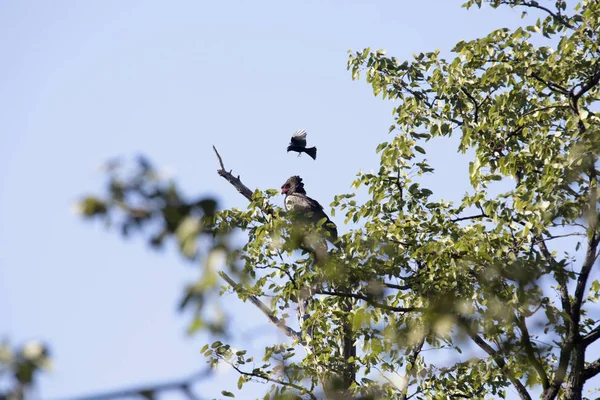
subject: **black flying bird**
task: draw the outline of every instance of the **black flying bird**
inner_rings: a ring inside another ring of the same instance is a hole
[[[328,234],[327,239],[332,242],[336,240],[338,235],[336,226],[328,217],[323,210],[323,207],[315,200],[307,196],[302,179],[298,176],[292,176],[282,185],[282,194],[285,194],[284,206],[286,211],[291,212],[304,217],[316,225],[320,220],[326,219],[322,227]]]
[[[287,148],[287,152],[292,151],[298,152],[299,155],[303,152],[307,154],[315,160],[316,160],[316,155],[317,151],[316,147],[312,147],[308,148],[306,146],[306,139],[307,133],[303,130],[297,130],[291,138],[290,144]]]

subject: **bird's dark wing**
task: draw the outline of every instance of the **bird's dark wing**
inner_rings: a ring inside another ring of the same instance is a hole
[[[306,146],[306,138],[307,134],[305,130],[299,130],[295,132],[291,138],[291,145],[294,145],[304,147]]]
[[[287,196],[284,203],[286,211],[290,211],[311,221],[315,224],[324,219],[325,219],[322,228],[329,232],[330,240],[334,241],[337,237],[337,231],[336,226],[325,213],[322,206],[315,200],[302,194],[294,193]]]
[[[288,195],[285,199],[285,205],[286,211],[305,212],[314,212],[319,210],[323,210],[323,207],[315,200],[309,197],[302,194],[296,193]]]

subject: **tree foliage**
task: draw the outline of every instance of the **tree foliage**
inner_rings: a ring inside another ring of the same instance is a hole
[[[0,343],[0,399],[5,400],[22,400],[29,396],[39,374],[50,369],[52,364],[50,359],[49,350],[47,346],[37,341],[32,340],[19,347],[11,347],[7,341]]]
[[[185,255],[197,258],[199,249],[226,254],[227,271],[218,272],[209,263],[201,280],[187,291],[182,306],[196,305],[196,327],[216,325],[203,320],[200,312],[219,274],[242,301],[256,305],[291,340],[267,347],[262,355],[252,354],[218,341],[201,349],[212,364],[227,362],[240,372],[238,387],[253,379],[272,383],[271,398],[301,397],[464,398],[531,398],[541,392],[544,399],[582,399],[585,383],[600,372],[600,359],[591,359],[589,348],[600,336],[597,302],[600,283],[592,278],[600,243],[598,182],[600,65],[600,3],[585,0],[572,6],[561,0],[551,7],[532,0],[469,0],[464,6],[517,7],[541,17],[533,24],[512,30],[500,28],[481,38],[457,43],[448,59],[438,51],[417,54],[405,62],[370,49],[351,53],[347,64],[354,80],[364,76],[376,95],[396,101],[390,140],[379,145],[380,167],[376,173],[359,174],[352,187],[367,187],[369,198],[359,203],[353,193],[336,196],[332,209],[358,226],[340,238],[327,259],[316,264],[312,252],[303,245],[303,234],[270,199],[276,191],[254,191],[249,208],[215,211],[215,203],[205,199],[185,203],[173,185],[158,181],[149,168],[135,178],[112,177],[108,196],[85,198],[82,210],[87,217],[120,214],[122,228],[147,225],[161,228],[149,240],[155,244],[174,235]],[[448,137],[457,137],[459,151],[469,158],[470,190],[457,202],[444,201],[444,194],[422,185],[421,176],[436,172],[427,162],[425,144]],[[241,249],[231,246],[225,238],[233,229],[243,229],[249,239]],[[299,308],[298,324],[289,316]],[[355,354],[348,350],[348,343],[357,347]]]

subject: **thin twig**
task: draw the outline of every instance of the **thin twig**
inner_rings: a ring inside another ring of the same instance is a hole
[[[576,26],[572,25],[564,16],[560,14],[560,10],[556,13],[545,7],[540,5],[537,1],[525,1],[519,5],[534,8],[545,11],[546,12],[563,25],[571,29],[575,30]]]
[[[333,291],[327,291],[321,290],[316,293],[318,294],[343,297],[359,299],[366,301],[370,305],[374,307],[384,309],[390,311],[399,312],[403,313],[417,311],[425,311],[426,309],[422,307],[400,307],[390,306],[386,304],[376,302],[369,297],[361,294]]]
[[[408,284],[403,285],[399,285],[390,283],[385,283],[384,281],[384,285],[389,288],[400,290],[407,290],[411,288],[413,286]]]
[[[240,368],[233,364],[229,363],[236,371],[242,375],[262,379],[274,383],[284,386],[290,387],[298,390],[302,393],[308,394],[312,400],[317,400],[317,397],[311,393],[305,388],[301,386],[285,381],[271,378],[262,374],[251,372],[244,371],[240,369]]]
[[[467,220],[476,219],[487,218],[490,216],[486,215],[488,214],[482,213],[481,214],[469,216],[454,218],[456,219],[452,219],[452,222],[457,222]]]

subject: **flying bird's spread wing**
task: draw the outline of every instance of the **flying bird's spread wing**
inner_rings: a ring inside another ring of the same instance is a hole
[[[306,146],[307,142],[306,139],[307,133],[303,129],[298,130],[292,135],[289,146],[287,148],[287,152],[291,151],[298,152],[300,157],[300,153],[305,153],[315,160],[316,160],[317,150],[315,146],[308,148]]]
[[[295,132],[291,138],[291,145],[294,145],[304,147],[306,146],[306,140],[307,132],[304,130],[300,129]]]

